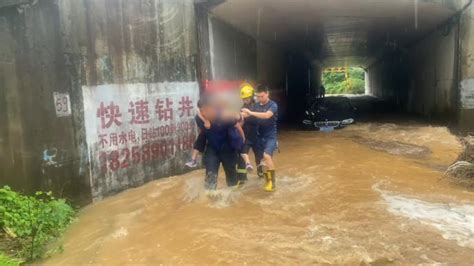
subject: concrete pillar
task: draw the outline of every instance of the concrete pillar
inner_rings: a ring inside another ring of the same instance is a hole
[[[317,90],[322,84],[322,75],[323,69],[322,64],[318,61],[316,60],[312,65],[312,88],[313,90]]]
[[[474,132],[474,6],[472,5],[462,14],[460,29],[460,51],[459,55],[460,69],[460,82],[459,89],[460,87],[459,100],[459,120],[458,120],[461,131],[466,132]]]
[[[371,91],[369,77],[369,73],[367,70],[363,73],[365,74],[364,78],[365,82],[365,94],[370,95],[371,95]]]

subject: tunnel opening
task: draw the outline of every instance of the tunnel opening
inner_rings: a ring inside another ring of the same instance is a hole
[[[446,124],[456,124],[459,117],[459,38],[459,13],[469,1],[455,0],[442,2],[433,0],[415,1],[308,1],[304,0],[288,1],[247,1],[227,0],[208,3],[206,16],[197,17],[200,21],[201,58],[209,64],[203,67],[205,79],[222,80],[249,80],[270,86],[274,98],[282,105],[281,120],[300,123],[313,99],[318,98],[320,87],[324,85],[327,94],[357,94],[365,97],[348,97],[367,114],[381,113],[381,109],[395,113],[416,116],[431,121],[441,121]],[[339,73],[334,69],[345,69]]]
[[[327,68],[323,70],[322,77],[322,82],[323,88],[317,93],[320,95],[348,95],[346,94],[355,95],[361,95],[366,93],[365,82],[365,72],[363,68],[359,67],[336,67],[334,68]]]

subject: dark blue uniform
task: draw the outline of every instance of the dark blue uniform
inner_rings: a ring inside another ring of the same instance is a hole
[[[234,129],[237,121],[220,121],[219,120],[211,122],[211,128],[203,131],[207,140],[207,144],[203,158],[206,170],[205,189],[217,189],[217,181],[219,166],[222,163],[226,176],[226,181],[228,186],[233,186],[237,184],[236,169],[237,157],[237,153],[234,147],[232,147],[232,141],[230,132]],[[197,121],[198,127],[203,128],[204,124],[199,118]]]
[[[267,154],[272,155],[277,148],[277,126],[278,110],[278,106],[276,102],[271,100],[264,105],[260,104],[256,104],[254,112],[260,112],[264,113],[268,111],[272,111],[273,115],[270,119],[257,119],[258,128],[257,132],[258,136],[258,143],[259,149],[264,151]]]

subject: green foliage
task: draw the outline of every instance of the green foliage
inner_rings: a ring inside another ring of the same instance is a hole
[[[365,74],[363,69],[358,67],[353,67],[349,68],[349,74],[351,78],[356,79],[364,80],[365,78]]]
[[[27,260],[31,260],[40,258],[46,253],[46,245],[52,240],[59,236],[70,223],[74,215],[74,209],[62,199],[55,199],[50,192],[38,192],[33,196],[26,196],[12,191],[7,185],[0,190],[0,226],[6,234],[6,237],[13,242],[16,242],[17,257]]]
[[[21,265],[22,261],[18,259],[10,257],[2,253],[0,253],[0,265],[3,266],[17,266]]]
[[[351,67],[348,72],[349,76],[348,80],[345,77],[345,73],[331,73],[333,72],[323,74],[323,84],[326,89],[326,94],[363,94],[365,91],[365,78],[364,69]]]
[[[346,86],[348,87],[344,93],[353,94],[364,94],[365,92],[365,83],[364,79],[362,79],[350,78],[350,79],[351,84]],[[350,81],[345,81],[348,82]]]

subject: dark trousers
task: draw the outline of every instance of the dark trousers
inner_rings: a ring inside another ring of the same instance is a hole
[[[205,150],[206,145],[207,141],[206,135],[202,132],[200,132],[197,138],[194,143],[193,148],[193,149],[197,150],[201,153],[203,153]]]
[[[222,162],[226,177],[226,182],[228,186],[235,186],[237,183],[236,169],[237,159],[237,152],[233,150],[228,147],[224,147],[220,150],[216,150],[208,145],[204,153],[203,159],[206,170],[205,187],[207,189],[217,189],[217,180],[219,168]]]

